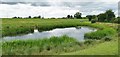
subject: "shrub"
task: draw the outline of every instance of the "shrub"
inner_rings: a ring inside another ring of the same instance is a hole
[[[93,43],[94,41],[95,40],[88,39],[86,40],[84,40],[86,41],[83,43],[88,45]]]
[[[96,23],[96,20],[91,20],[91,23]]]
[[[111,36],[106,36],[102,39],[105,41],[111,41],[112,40]]]
[[[118,18],[117,18],[112,21],[115,23],[116,23],[120,24],[120,19]]]

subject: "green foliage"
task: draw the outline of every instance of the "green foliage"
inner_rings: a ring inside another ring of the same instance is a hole
[[[22,34],[30,33],[34,31],[34,29],[38,29],[40,31],[50,30],[56,28],[72,27],[83,25],[85,25],[89,23],[85,23],[89,20],[86,19],[80,20],[83,21],[85,22],[79,22],[81,21],[77,19],[3,19],[2,22],[2,36],[11,36],[15,35]]]
[[[90,39],[86,39],[88,40],[85,40],[84,44],[88,45],[96,43],[95,42],[95,40]]]
[[[112,21],[115,23],[116,23],[120,24],[120,18],[116,18]]]
[[[105,22],[110,22],[114,17],[115,19],[115,15],[114,12],[110,9],[111,10],[106,10],[106,12],[104,13],[99,14],[98,17],[98,21],[102,22],[107,21]]]
[[[111,10],[108,10],[105,12],[107,21],[109,22],[110,21],[114,18],[115,18],[115,16],[114,12],[110,9]]]
[[[80,46],[77,40],[73,38],[69,37],[65,35],[64,36],[58,37],[53,37],[41,39],[35,40],[18,40],[10,42],[3,42],[3,43],[2,47],[5,47],[1,49],[3,50],[2,54],[3,52],[3,55],[20,55],[21,54],[28,55],[32,54],[31,55],[35,53],[36,54],[41,54],[45,52],[45,54],[51,54],[54,53],[55,54],[57,52],[63,52],[63,51],[67,52],[71,51],[76,50],[76,48],[71,50],[70,49],[77,46],[77,47],[81,47]],[[49,53],[50,51],[54,51],[50,53]]]
[[[117,31],[112,28],[104,28],[106,29],[98,30],[98,31],[85,34],[84,38],[85,36],[85,39],[99,39],[97,40],[104,38],[104,37],[114,35],[116,32]]]
[[[96,20],[92,19],[94,20],[91,20],[91,23],[96,23]]]
[[[94,57],[94,55],[97,55],[97,56],[100,55],[118,55],[118,49],[119,51],[118,44],[118,40],[116,41],[112,41],[106,42],[99,44],[97,44],[88,48],[81,50],[79,50],[74,52],[66,53],[61,54],[63,55],[93,55],[93,56]],[[107,57],[108,56],[106,56],[106,57]]]
[[[98,15],[98,21],[103,22],[104,22],[106,18],[106,14],[102,13]]]
[[[111,41],[112,40],[112,36],[106,36],[102,38],[104,39],[102,40],[107,41]]]
[[[86,16],[89,20],[90,21],[91,21],[93,16],[92,15],[88,15]]]
[[[22,41],[18,40],[10,42],[3,42],[3,43],[2,47],[5,47],[1,49],[3,50],[3,55],[36,55],[40,54],[38,55],[48,54],[46,55],[53,54],[57,54],[75,51],[83,49],[86,50],[85,52],[81,51],[82,53],[79,54],[85,53],[87,54],[91,54],[92,49],[93,50],[96,52],[93,53],[98,54],[106,54],[102,51],[101,53],[101,49],[102,47],[105,51],[106,50],[106,44],[102,45],[99,46],[94,49],[94,47],[87,50],[86,48],[89,47],[85,45],[96,44],[96,42],[92,39],[105,39],[103,40],[107,41],[111,40],[110,36],[114,35],[116,31],[112,28],[101,23],[100,24],[96,23],[92,24],[89,22],[86,21],[89,21],[85,19],[85,20],[83,19],[85,22],[78,22],[81,20],[73,19],[75,20],[71,19],[50,19],[52,20],[46,19],[42,20],[38,19],[32,19],[34,20],[26,19],[21,19],[23,20],[19,19],[15,20],[16,19],[3,19],[3,24],[2,22],[3,28],[2,26],[3,30],[1,31],[5,33],[2,35],[9,35],[13,34],[13,35],[17,33],[18,34],[28,32],[32,32],[34,28],[36,28],[40,30],[38,31],[48,30],[52,29],[58,27],[56,28],[63,27],[80,26],[88,26],[96,28],[97,28],[99,29],[95,32],[93,32],[85,34],[85,38],[89,40],[86,40],[83,45],[83,42],[81,43],[74,39],[70,37],[66,36],[57,37],[45,38],[41,40],[37,39],[39,40],[28,40]],[[107,47],[109,50],[106,51],[113,51],[109,54],[112,54],[116,52],[116,51],[112,50],[117,47],[113,45],[109,47]],[[99,51],[95,51],[97,48]]]
[[[82,17],[81,18],[82,13],[78,12],[75,14],[74,13],[74,18],[81,19]]]

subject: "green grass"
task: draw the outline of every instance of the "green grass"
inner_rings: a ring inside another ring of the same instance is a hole
[[[112,28],[104,28],[106,29],[99,30],[95,32],[87,33],[85,35],[85,39],[101,39],[107,36],[110,37],[116,33],[116,32],[117,31]]]
[[[6,54],[10,54],[14,55],[19,54],[24,55],[22,54],[29,55],[44,55],[42,54],[46,55],[59,54],[64,53],[69,55],[73,54],[84,55],[98,55],[102,54],[107,55],[117,54],[117,39],[115,42],[115,38],[118,36],[114,37],[113,36],[117,33],[116,31],[117,29],[116,24],[114,25],[106,23],[96,23],[92,24],[86,19],[81,19],[85,21],[86,22],[80,22],[80,19],[3,19],[2,26],[2,36],[8,36],[21,34],[26,33],[33,32],[34,28],[36,28],[40,31],[49,30],[56,28],[70,27],[81,26],[86,26],[93,27],[98,29],[98,31],[90,33],[87,33],[85,37],[92,39],[81,43],[74,39],[66,36],[56,37],[52,37],[49,39],[35,40],[19,41],[8,42],[4,42],[2,47],[3,52],[1,53]],[[102,38],[106,37],[104,36],[110,36],[114,39],[113,40],[108,42],[104,42]],[[100,42],[98,40],[97,42],[93,40],[94,39],[98,38],[99,38]],[[68,52],[72,52],[73,53],[68,53]]]
[[[106,42],[99,44],[96,45],[85,49],[83,50],[75,51],[75,52],[60,54],[63,55],[118,55],[118,40],[113,40],[115,41]]]
[[[80,19],[2,19],[2,36],[11,36],[20,34],[24,34],[28,33],[33,32],[36,27],[39,31],[41,31],[50,30],[56,28],[71,27],[79,26],[80,25],[85,25],[83,24],[87,22],[80,22]],[[86,19],[82,19],[82,21],[89,21]]]
[[[64,36],[58,37],[54,37],[41,39],[35,40],[20,40],[9,42],[3,42],[2,48],[3,46],[2,51],[3,51],[2,54],[5,55],[37,55],[40,54],[38,55],[42,54],[43,55],[48,54],[46,55],[53,54],[59,54],[61,52],[68,52],[73,51],[79,48],[80,47],[79,43],[80,44],[76,39],[69,37],[65,35]]]

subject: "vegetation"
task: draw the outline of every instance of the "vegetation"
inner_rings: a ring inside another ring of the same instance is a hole
[[[81,19],[82,17],[81,18],[82,13],[78,12],[75,14],[74,13],[74,18]]]
[[[104,13],[102,13],[97,16],[95,15],[89,15],[83,18],[87,18],[86,17],[89,19],[81,19],[82,17],[81,18],[82,13],[78,12],[74,15],[74,18],[72,15],[68,15],[68,16],[62,19],[55,19],[57,18],[49,19],[45,19],[44,17],[38,16],[32,18],[31,16],[30,16],[26,18],[16,17],[12,17],[15,19],[7,19],[7,18],[2,20],[2,36],[11,36],[20,34],[24,34],[29,33],[34,31],[34,29],[38,29],[40,31],[50,30],[56,28],[72,27],[81,26],[86,26],[93,27],[97,29],[98,30],[94,32],[86,33],[84,36],[85,40],[84,42],[80,42],[73,38],[66,36],[66,35],[58,37],[53,37],[55,36],[48,38],[32,40],[19,40],[7,42],[1,42],[3,43],[2,47],[3,52],[1,53],[4,55],[38,55],[53,55],[65,53],[66,56],[66,54],[71,55],[77,54],[82,55],[118,55],[118,38],[117,40],[118,35],[116,35],[120,30],[118,27],[119,24],[112,23],[102,23],[105,22],[117,22],[119,23],[119,18],[115,18],[114,12],[111,11],[113,10],[108,10]],[[95,22],[98,21],[100,22]],[[75,19],[72,19],[73,18]],[[89,22],[90,21],[92,22]],[[69,52],[71,53],[68,53]]]
[[[114,20],[115,16],[114,12],[110,9],[111,10],[106,10],[106,12],[98,15],[98,21],[102,22],[105,21],[109,22],[112,21],[113,18]]]
[[[117,55],[118,54],[117,50],[118,52],[118,39],[108,42],[106,42],[99,44],[93,46],[82,50],[80,50],[73,52],[66,53],[60,54],[63,55]]]
[[[86,16],[89,20],[90,22],[92,19],[92,15],[88,15]]]
[[[71,15],[67,15],[68,20],[69,19],[73,19],[73,16]]]
[[[39,55],[37,54],[41,55],[39,54],[43,55],[47,55],[52,54],[50,55],[55,54],[53,55],[63,53],[70,52],[86,48],[88,45],[87,41],[86,43],[80,42],[79,43],[76,39],[66,36],[65,34],[64,36],[58,37],[45,38],[40,40],[41,39],[35,40],[25,40],[21,41],[23,40],[18,40],[10,42],[3,42],[2,48],[3,52],[2,51],[3,55]],[[91,40],[90,42],[92,43]],[[96,42],[92,41],[95,42],[93,44]]]
[[[21,34],[24,34],[28,33],[33,32],[36,27],[39,31],[41,31],[50,30],[56,28],[71,27],[75,26],[74,27],[81,25],[85,25],[89,23],[87,21],[89,20],[85,19],[81,20],[84,22],[80,22],[80,20],[74,19],[3,19],[2,22],[2,30],[3,28],[2,32],[2,36],[9,36]]]
[[[4,51],[2,53],[5,55],[21,55],[19,54],[24,55],[22,54],[27,55],[39,55],[37,54],[42,55],[48,55],[65,53],[65,54],[69,52],[73,52],[72,54],[78,54],[80,53],[83,54],[104,54],[102,53],[108,54],[117,54],[117,49],[116,45],[114,45],[117,42],[115,41],[116,42],[113,41],[114,37],[113,37],[116,33],[116,27],[113,25],[111,28],[111,24],[103,23],[91,23],[87,21],[89,20],[83,19],[81,20],[85,22],[80,22],[80,20],[78,19],[43,19],[45,20],[41,19],[31,19],[33,20],[29,19],[3,19],[3,22],[5,23],[2,24],[4,29],[3,32],[5,29],[8,30],[14,29],[13,32],[15,32],[15,33],[19,31],[27,31],[25,30],[30,29],[31,32],[33,30],[31,29],[37,28],[41,30],[39,31],[43,30],[47,30],[52,29],[58,27],[62,27],[79,26],[88,26],[93,27],[99,29],[95,32],[89,33],[88,32],[85,36],[86,39],[85,42],[79,42],[73,38],[67,36],[55,37],[48,38],[35,40],[25,40],[27,41],[18,40],[10,42],[3,42],[3,43],[2,47],[5,47],[1,49]],[[96,53],[89,53],[95,46],[95,49],[98,49],[98,51],[96,50],[97,51],[93,50],[95,51],[92,51]],[[107,52],[109,51],[107,50],[112,51],[114,52],[109,53]],[[105,48],[107,43],[109,45],[107,46],[109,47]],[[104,50],[106,51],[105,52],[101,51],[99,50]],[[93,39],[99,39],[99,41],[95,40]],[[78,53],[76,53],[76,52],[74,53],[75,52],[73,51],[78,51]],[[100,47],[97,47],[98,43]],[[8,33],[11,31],[7,32],[6,30],[6,33]],[[109,44],[113,43],[113,45],[112,45]],[[18,24],[20,25],[16,25],[16,23]],[[110,47],[108,46],[112,46],[113,47]],[[99,48],[104,48],[102,49]],[[108,49],[106,50],[104,49]],[[108,53],[104,53],[106,52]],[[72,53],[68,53],[70,54]],[[112,28],[113,27],[115,28]],[[20,30],[21,29],[23,30]],[[102,43],[104,44],[101,44]],[[110,50],[109,49],[112,49]]]
[[[85,34],[85,39],[101,39],[107,36],[111,36],[115,34],[116,32],[117,31],[111,28],[104,28],[106,29],[98,30],[98,31]]]

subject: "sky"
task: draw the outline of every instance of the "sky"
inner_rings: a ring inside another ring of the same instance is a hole
[[[110,1],[104,0],[96,0],[98,1],[92,0],[0,0],[0,18],[10,18],[15,16],[24,17],[33,16],[31,17],[36,16],[42,15],[41,16],[46,18],[57,17],[55,18],[62,17],[66,17],[68,15],[73,15],[77,12],[81,12],[82,13],[82,17],[85,17],[87,15],[96,15],[102,13],[104,13],[106,10],[111,9],[114,11],[116,16],[118,16],[118,7],[119,9],[118,4],[119,0],[108,0]]]

